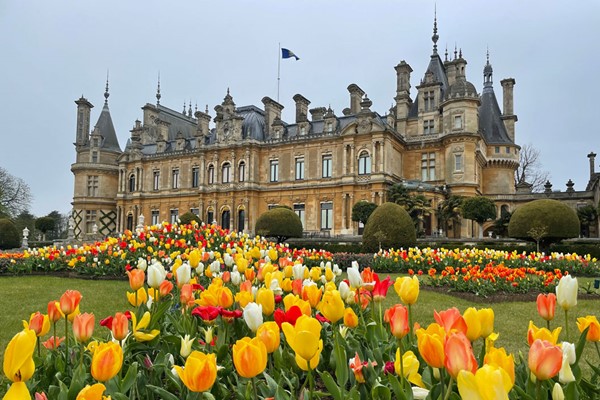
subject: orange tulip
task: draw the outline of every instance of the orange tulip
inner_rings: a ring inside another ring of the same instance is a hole
[[[217,371],[216,358],[215,354],[209,354],[207,355],[199,351],[192,351],[190,355],[187,358],[184,368],[176,365],[173,367],[182,381],[189,390],[193,392],[203,392],[209,390],[213,385],[217,376]]]
[[[31,315],[28,325],[24,320],[24,325],[35,332],[37,337],[44,336],[49,331],[50,327],[49,319],[47,315],[42,314],[39,311]]]
[[[67,315],[71,314],[76,311],[81,300],[82,296],[80,292],[76,290],[66,290],[64,294],[60,298],[60,309],[63,314]]]
[[[273,353],[280,345],[280,331],[279,327],[276,322],[272,321],[268,321],[259,326],[256,332],[256,336],[264,343],[269,354]]]
[[[265,344],[257,337],[252,339],[248,337],[244,337],[236,342],[233,347],[233,359],[235,367],[239,375],[246,378],[254,378],[265,370],[267,363],[267,350]]]
[[[438,312],[434,310],[434,318],[437,323],[444,327],[445,331],[448,333],[455,330],[466,334],[467,330],[467,326],[466,322],[460,312],[456,307],[454,307],[444,311]]]
[[[222,307],[223,308],[228,308],[232,306],[234,302],[234,298],[232,293],[230,289],[227,287],[222,287],[218,288],[216,292],[217,302],[218,306]]]
[[[161,297],[167,296],[172,290],[174,286],[172,282],[168,280],[164,280],[159,286],[159,292]]]
[[[51,350],[57,349],[60,345],[65,339],[64,337],[59,338],[54,336],[52,336],[44,342],[42,344],[46,349]]]
[[[528,364],[530,371],[535,375],[538,380],[546,380],[551,378],[558,374],[561,368],[563,353],[560,347],[553,344],[545,340],[536,339],[531,346],[529,351]]]
[[[75,316],[73,323],[73,330],[74,336],[77,341],[81,343],[88,341],[91,337],[93,333],[94,329],[95,319],[93,314],[83,313]]]
[[[443,368],[445,360],[444,345],[446,337],[446,332],[442,326],[436,323],[432,323],[425,329],[421,328],[416,330],[418,350],[421,355],[427,364],[434,368]]]
[[[193,305],[195,300],[194,294],[193,292],[193,288],[191,284],[183,284],[180,290],[180,301],[181,305],[185,308]]]
[[[319,288],[315,285],[308,285],[303,287],[302,294],[302,299],[309,302],[312,309],[316,308],[319,303],[321,299],[322,293],[322,288]]]
[[[408,317],[408,311],[406,307],[400,304],[397,304],[385,311],[384,318],[385,322],[388,322],[390,325],[392,335],[399,339],[403,338],[408,333],[410,329]]]
[[[78,394],[76,400],[99,400],[108,399],[109,397],[102,396],[106,388],[103,384],[97,383],[93,385],[86,385]]]
[[[528,344],[530,345],[537,339],[539,339],[551,342],[553,344],[558,344],[559,335],[562,329],[563,328],[559,327],[551,331],[546,328],[539,328],[533,324],[533,321],[530,321],[528,329]]]
[[[478,367],[477,362],[474,356],[472,347],[470,341],[463,332],[452,332],[447,336],[444,348],[445,358],[444,366],[451,376],[455,379],[460,371],[463,370],[469,371],[474,374]]]
[[[123,350],[119,345],[113,342],[99,344],[95,347],[92,358],[91,370],[91,374],[96,381],[104,382],[113,378],[121,369],[123,361]]]
[[[353,310],[353,309],[349,307],[345,309],[344,313],[343,322],[344,320],[344,325],[350,328],[354,328],[358,326],[359,320],[358,322],[358,317],[354,311]]]
[[[49,319],[54,323],[63,318],[64,316],[60,308],[60,303],[54,300],[49,302],[47,307],[48,315]]]
[[[129,282],[130,286],[133,291],[136,291],[144,286],[145,278],[145,273],[143,270],[137,269],[132,269],[131,271],[127,271],[127,274],[129,278]]]
[[[111,331],[115,339],[120,341],[126,338],[129,332],[129,320],[126,315],[120,312],[117,312],[114,317],[112,321]]]
[[[549,321],[553,320],[555,315],[556,301],[557,301],[555,293],[543,294],[540,293],[537,298],[536,305],[537,303],[537,309],[538,313],[544,320]]]
[[[581,317],[577,319],[577,323],[578,329],[582,332],[589,327],[586,337],[587,341],[596,342],[600,341],[600,324],[595,316],[587,316],[585,317]]]

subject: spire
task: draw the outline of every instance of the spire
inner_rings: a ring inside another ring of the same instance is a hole
[[[160,104],[160,100],[161,96],[160,89],[160,71],[158,74],[158,81],[156,97],[157,101],[157,108]]]
[[[454,60],[458,59],[457,58],[457,45],[455,41],[454,56]]]
[[[192,111],[191,102],[191,98],[190,100],[188,110],[188,117],[192,117]]]
[[[185,115],[186,115],[186,102],[184,101],[182,114]]]
[[[108,97],[110,96],[109,91],[109,72],[107,69],[107,76],[105,90],[104,96],[105,100],[105,105],[109,104],[108,103]]]
[[[446,43],[445,52],[445,60],[443,61],[448,62],[448,47]]]
[[[434,24],[432,40],[433,42],[433,54],[436,55],[437,55],[437,42],[439,38],[438,34],[437,33],[437,15],[436,6],[434,6]]]
[[[485,89],[486,88],[493,88],[493,81],[492,77],[493,71],[492,67],[489,61],[489,47],[486,51],[486,65],[485,65],[483,70],[484,80],[484,91]]]

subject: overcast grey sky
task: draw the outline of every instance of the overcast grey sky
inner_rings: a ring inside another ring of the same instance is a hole
[[[0,166],[29,183],[34,197],[31,212],[39,217],[53,210],[70,211],[74,180],[69,168],[74,159],[76,101],[82,94],[93,103],[92,126],[101,112],[106,74],[110,72],[110,109],[121,147],[124,148],[135,120],[142,117],[142,105],[155,102],[157,75],[161,77],[161,104],[179,111],[190,101],[203,110],[207,103],[214,118],[214,106],[221,103],[228,86],[237,106],[254,104],[262,108],[263,96],[277,97],[278,43],[296,53],[302,60],[282,59],[280,101],[284,106],[283,119],[292,123],[294,116],[293,94],[299,93],[311,101],[310,107],[331,105],[338,116],[349,105],[348,84],[357,83],[373,102],[372,109],[385,115],[395,97],[395,65],[403,59],[412,66],[412,98],[431,56],[434,1],[351,0],[303,1],[272,0],[250,1],[90,1],[0,0],[0,130]],[[494,88],[500,103],[503,94],[499,81],[510,76],[516,80],[514,99],[517,121],[516,140],[519,145],[531,143],[541,151],[543,167],[550,172],[553,189],[565,190],[565,184],[570,177],[578,190],[584,190],[589,176],[588,152],[600,152],[596,122],[600,93],[598,41],[600,21],[600,1],[525,1],[437,0],[440,53],[457,45],[468,62],[467,77],[481,93],[487,47],[494,70]]]

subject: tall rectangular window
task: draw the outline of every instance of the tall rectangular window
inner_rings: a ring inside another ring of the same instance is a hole
[[[304,178],[304,157],[300,157],[295,159],[295,179],[298,180],[303,180]]]
[[[197,216],[199,216],[200,210],[199,212],[199,208],[192,208],[191,207],[190,212],[193,214]]]
[[[173,169],[172,172],[172,188],[174,189],[178,189],[179,187],[179,169]]]
[[[462,116],[458,115],[454,116],[454,122],[453,129],[457,130],[462,129]]]
[[[160,218],[159,220],[160,211],[158,210],[152,210],[151,213],[151,223],[152,225],[156,225],[160,224]]]
[[[434,91],[427,91],[425,92],[424,93],[424,110],[426,111],[430,111],[434,110],[435,106],[435,98]]]
[[[323,155],[322,160],[322,177],[325,178],[331,178],[332,176],[332,155],[328,154],[329,155]]]
[[[435,180],[435,153],[422,153],[421,166],[422,176],[421,180],[426,181]]]
[[[154,170],[156,171],[153,171],[153,190],[159,190],[160,173],[158,170]]]
[[[214,167],[215,166],[211,165],[208,167],[207,176],[207,180],[208,184],[214,184]]]
[[[370,174],[371,172],[371,158],[367,151],[362,151],[359,156],[358,163],[358,174],[361,175]]]
[[[98,152],[96,151],[92,151],[91,158],[91,162],[94,163],[98,162]]]
[[[193,167],[192,170],[192,186],[193,188],[197,188],[199,185],[199,167]]]
[[[93,233],[94,231],[94,225],[96,225],[96,210],[86,210],[86,233]]]
[[[270,163],[270,182],[277,182],[278,180],[278,160],[271,160]]]
[[[222,167],[222,183],[230,183],[231,179],[231,164],[229,163],[225,163]]]
[[[461,154],[455,154],[454,156],[455,166],[454,170],[457,172],[463,171],[463,155]]]
[[[434,132],[434,120],[432,119],[428,120],[424,120],[423,123],[424,130],[424,134],[433,134]]]
[[[297,214],[301,221],[303,227],[304,227],[305,221],[305,204],[301,203],[303,204],[295,204],[293,205],[294,211]]]
[[[238,174],[238,178],[239,182],[244,182],[245,180],[245,167],[246,165],[244,161],[242,161],[239,163]]]
[[[327,202],[329,203],[321,203],[321,230],[330,230],[332,229],[333,221],[333,206],[331,202]]]
[[[98,188],[98,180],[99,180],[98,176],[88,176],[87,179],[87,194],[89,197],[93,197],[97,196]]]
[[[173,224],[177,223],[178,221],[179,214],[178,209],[171,209],[170,212],[170,223]]]

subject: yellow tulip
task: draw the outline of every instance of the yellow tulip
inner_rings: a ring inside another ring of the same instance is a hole
[[[113,342],[108,342],[106,343],[101,343],[95,346],[92,358],[91,371],[92,376],[98,381],[103,382],[110,380],[119,372],[122,366],[123,358],[123,350],[119,345]]]
[[[254,338],[244,337],[236,342],[233,347],[233,357],[234,365],[239,375],[245,378],[254,378],[265,370],[267,363],[267,350],[265,345],[258,336]]]
[[[93,385],[86,385],[78,394],[76,400],[99,400],[108,399],[111,397],[102,396],[106,388],[102,383],[97,383]]]
[[[358,318],[356,314],[353,310],[353,309],[349,307],[345,309],[344,314],[344,325],[350,328],[354,328],[359,325],[357,324],[359,323]]]
[[[494,322],[494,313],[492,308],[485,308],[477,310],[472,307],[470,307],[464,312],[463,317],[467,325],[466,337],[471,341],[475,341],[481,337],[485,338],[493,332]]]
[[[173,367],[181,380],[190,391],[195,392],[203,392],[209,390],[215,382],[217,375],[216,355],[213,353],[207,355],[199,351],[193,351],[187,358],[184,368],[176,365]]]
[[[345,307],[344,303],[342,299],[338,290],[328,290],[323,294],[321,302],[319,305],[319,309],[322,314],[333,323],[335,323],[344,317]]]
[[[48,333],[50,329],[50,323],[48,315],[41,314],[40,312],[36,312],[31,314],[30,319],[28,324],[27,321],[23,321],[23,326],[27,329],[32,329],[36,333],[37,337],[41,337]]]
[[[189,253],[188,257],[188,261],[191,267],[195,269],[199,264],[201,257],[200,253],[198,249],[194,249]]]
[[[527,338],[529,346],[537,339],[545,340],[555,345],[558,343],[560,333],[562,329],[560,326],[551,331],[546,328],[538,328],[531,320],[528,329]]]
[[[318,288],[315,284],[304,286],[302,292],[302,296],[303,300],[308,301],[312,308],[316,308],[319,303],[321,299],[322,293],[322,288]]]
[[[148,333],[141,331],[146,329],[151,321],[151,317],[150,312],[146,311],[138,323],[135,313],[131,313],[132,327],[134,338],[139,342],[144,342],[153,340],[160,332],[160,331],[156,329],[152,330]]]
[[[287,342],[296,354],[296,361],[300,356],[305,362],[310,361],[312,369],[313,358],[317,355],[319,355],[323,347],[323,343],[320,336],[322,326],[317,319],[303,315],[297,319],[295,326],[285,322],[281,325]],[[306,363],[302,365],[298,364],[300,368],[307,367]]]
[[[241,291],[235,294],[235,301],[238,303],[241,308],[245,308],[248,303],[253,302],[254,298],[253,294],[251,292],[247,291]]]
[[[466,370],[459,371],[457,379],[459,392],[463,399],[478,399],[485,400],[508,399],[508,393],[512,387],[510,378],[504,369],[489,365],[485,365],[477,370],[475,374]]]
[[[256,303],[262,305],[262,311],[264,315],[268,316],[273,314],[275,306],[274,292],[270,289],[263,287],[257,291],[256,298]]]
[[[427,364],[435,368],[444,368],[445,357],[444,346],[446,335],[444,328],[440,325],[436,323],[432,323],[425,329],[421,328],[416,331],[418,348],[421,355]]]
[[[280,331],[279,327],[276,322],[272,321],[268,321],[263,323],[256,331],[256,336],[265,344],[268,354],[272,353],[279,347],[280,343]]]
[[[418,372],[420,363],[415,355],[412,351],[406,351],[402,356],[402,370],[400,363],[400,350],[398,347],[394,364],[395,371],[399,376],[403,370],[405,378],[410,382],[420,387],[424,388],[425,386],[422,380],[421,376]]]
[[[502,348],[497,349],[492,347],[485,356],[484,360],[484,364],[488,364],[497,367],[501,368],[507,373],[510,378],[511,386],[515,384],[515,367],[514,356],[511,354],[507,356],[506,350]]]
[[[35,365],[33,359],[33,354],[37,340],[36,334],[33,330],[25,329],[13,337],[7,346],[4,355],[3,369],[5,374],[9,380],[13,382],[3,399],[12,400],[31,398],[25,382],[31,378],[35,370]]]
[[[413,277],[401,277],[397,278],[394,284],[394,288],[401,300],[404,304],[409,305],[415,304],[418,298],[420,286],[419,285],[419,281],[416,275],[411,276]]]

